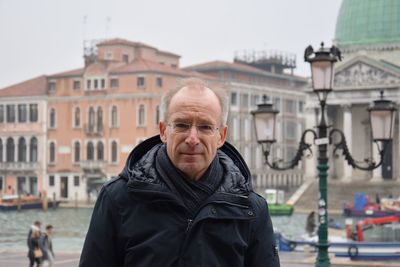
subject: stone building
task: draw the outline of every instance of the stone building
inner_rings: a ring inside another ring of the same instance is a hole
[[[372,157],[379,161],[376,145],[372,143],[369,119],[369,115],[366,110],[371,102],[378,99],[380,95],[380,91],[384,91],[384,97],[399,104],[400,88],[400,2],[387,0],[378,1],[370,0],[357,1],[343,0],[337,19],[334,43],[342,52],[343,60],[335,65],[334,91],[329,95],[327,103],[328,107],[327,114],[329,122],[333,127],[342,129],[345,134],[350,151],[355,159],[362,161],[366,158]],[[343,157],[331,157],[330,168],[330,176],[341,181],[396,179],[400,173],[399,154],[400,150],[399,139],[399,113],[397,113],[393,143],[389,145],[388,152],[381,167],[373,171],[366,172],[354,169],[344,161]],[[316,98],[310,95],[311,101],[309,105],[311,110],[317,107]],[[316,120],[310,120],[313,124]]]

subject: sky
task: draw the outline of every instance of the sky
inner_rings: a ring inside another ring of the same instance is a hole
[[[310,76],[309,64],[303,61],[303,50],[310,44],[317,49],[322,41],[328,46],[333,42],[337,17],[342,0],[176,0],[5,0],[0,0],[0,89],[42,75],[48,75],[83,67],[83,40],[118,38],[144,43],[162,50],[181,55],[180,67],[208,62],[214,60],[233,61],[235,51],[246,50],[276,50],[297,54],[297,68],[294,73],[301,76]]]

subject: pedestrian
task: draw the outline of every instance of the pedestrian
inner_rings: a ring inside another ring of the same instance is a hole
[[[43,254],[42,250],[40,246],[40,231],[36,229],[33,229],[29,239],[29,244],[28,257],[30,262],[29,267],[33,267],[36,262],[36,267],[41,267]]]
[[[40,234],[41,228],[41,222],[37,220],[38,221],[34,221],[34,222],[30,227],[29,232],[28,230],[27,243],[28,249],[30,245],[30,239],[33,231],[39,231]]]
[[[315,219],[315,211],[311,211],[307,217],[306,224],[306,231],[310,237],[314,235],[315,235],[316,224]]]
[[[168,266],[254,266],[275,267],[280,265],[273,232],[273,228],[266,201],[253,191],[251,184],[251,174],[244,160],[235,148],[225,141],[227,133],[228,98],[224,91],[210,88],[201,80],[192,78],[184,81],[182,86],[168,91],[161,100],[162,119],[159,124],[160,135],[148,139],[136,146],[130,154],[124,169],[117,178],[110,181],[103,186],[96,202],[80,259],[79,267]]]
[[[42,234],[40,240],[41,247],[43,251],[43,262],[46,261],[48,261],[48,266],[50,267],[54,266],[54,255],[52,243],[53,227],[52,225],[47,225],[44,232]]]

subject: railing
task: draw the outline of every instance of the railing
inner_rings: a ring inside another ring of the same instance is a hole
[[[104,126],[103,124],[99,125],[95,124],[96,125],[84,124],[84,130],[87,135],[96,136],[103,136],[104,134]]]
[[[80,161],[79,163],[81,168],[85,170],[104,170],[106,166],[107,162],[106,161],[92,160],[88,160],[84,161]]]
[[[3,171],[32,171],[37,169],[38,167],[38,162],[0,162],[0,172]]]
[[[258,174],[253,180],[253,187],[258,190],[261,190],[269,188],[279,189],[283,189],[287,191],[293,188],[296,188],[302,185],[304,181],[304,174],[302,170],[296,171],[287,171],[281,172],[269,170],[268,173],[262,174]]]

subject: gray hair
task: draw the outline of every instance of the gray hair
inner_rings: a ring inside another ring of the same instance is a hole
[[[221,125],[226,125],[228,116],[229,106],[229,99],[226,91],[221,88],[214,87],[210,87],[206,82],[200,79],[196,78],[188,78],[182,80],[178,86],[167,91],[163,96],[161,100],[161,105],[160,109],[161,115],[161,120],[168,121],[168,110],[171,100],[175,94],[185,87],[193,88],[197,90],[201,90],[210,89],[217,97],[219,101],[221,108],[221,118],[220,116]]]

